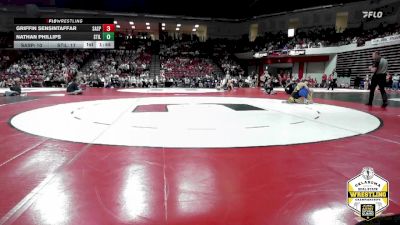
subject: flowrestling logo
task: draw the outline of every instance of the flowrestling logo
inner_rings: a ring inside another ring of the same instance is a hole
[[[362,11],[363,15],[363,18],[382,18],[383,16],[383,12],[381,11]]]

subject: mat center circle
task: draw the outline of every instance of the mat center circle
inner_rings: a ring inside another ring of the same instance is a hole
[[[217,97],[153,97],[149,98],[136,98],[90,101],[62,104],[28,111],[15,116],[10,123],[18,129],[33,134],[61,140],[94,144],[176,148],[225,148],[285,145],[308,143],[338,139],[367,133],[377,129],[380,125],[379,119],[367,113],[347,108],[323,104],[301,105],[284,103],[280,100],[255,98]]]

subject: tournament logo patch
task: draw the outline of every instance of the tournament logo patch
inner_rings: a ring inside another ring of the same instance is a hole
[[[373,168],[369,167],[364,167],[360,174],[354,177],[347,182],[347,204],[357,215],[366,220],[370,220],[374,218],[384,211],[389,205],[389,182],[385,179],[374,172]]]

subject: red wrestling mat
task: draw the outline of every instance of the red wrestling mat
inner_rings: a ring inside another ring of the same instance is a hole
[[[95,225],[104,224],[222,224],[300,224],[324,225],[335,224],[357,224],[358,218],[346,205],[346,182],[361,172],[362,167],[369,166],[390,182],[390,201],[388,209],[381,216],[386,217],[400,214],[399,200],[400,188],[400,128],[400,108],[367,107],[360,103],[354,103],[317,99],[315,102],[351,108],[373,114],[382,121],[381,127],[371,133],[331,141],[283,146],[240,148],[150,148],[89,144],[55,140],[22,132],[10,126],[9,121],[15,115],[30,110],[64,103],[118,98],[174,96],[171,94],[151,94],[123,93],[108,89],[89,89],[81,96],[47,97],[45,93],[30,94],[42,97],[36,100],[0,106],[0,196],[0,224],[91,224]],[[282,94],[267,96],[257,89],[241,89],[230,92],[202,94],[202,96],[246,97],[283,99],[287,96]],[[152,105],[150,109],[144,106],[140,111],[163,110],[163,106]]]

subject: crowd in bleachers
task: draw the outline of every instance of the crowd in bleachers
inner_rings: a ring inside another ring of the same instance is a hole
[[[253,50],[274,51],[282,51],[298,48],[304,48],[321,47],[356,43],[360,45],[366,41],[371,39],[399,33],[399,24],[381,25],[375,29],[365,30],[361,27],[346,29],[338,33],[334,28],[319,28],[298,30],[295,37],[289,38],[286,33],[280,32],[275,34],[267,33],[263,36],[257,38],[252,44],[243,40],[210,40],[204,43],[197,41],[167,41],[161,44],[160,53],[160,76],[151,76],[149,71],[152,57],[147,44],[130,43],[133,45],[123,50],[40,50],[20,51],[12,57],[1,53],[0,64],[0,87],[6,87],[11,79],[19,77],[23,86],[60,86],[67,83],[74,72],[78,74],[82,83],[97,87],[144,87],[157,86],[168,81],[169,85],[191,87],[212,87],[218,85],[227,74],[231,77],[235,86],[254,86],[258,78],[257,74],[247,74],[232,53],[249,45]],[[277,74],[272,79],[273,83],[282,86],[293,78],[287,74]],[[310,87],[322,87],[326,86],[327,81],[322,81],[319,85],[315,78],[308,77]],[[20,54],[19,58],[14,56]]]
[[[288,84],[292,83],[296,83],[303,82],[307,81],[308,87],[315,88],[328,88],[330,83],[334,82],[334,87],[349,88],[350,84],[337,82],[338,78],[337,72],[334,70],[331,74],[327,75],[328,74],[323,73],[320,82],[314,76],[305,74],[301,79],[296,75],[291,74],[290,70],[281,70],[278,74],[272,75],[267,72],[269,71],[265,71],[260,77],[260,86],[264,86],[267,82],[273,87],[281,87],[285,88]]]
[[[69,77],[74,71],[78,71],[84,63],[84,61],[88,56],[90,52],[75,50],[56,50],[52,51],[25,51],[21,58],[13,63],[5,70],[0,73],[0,87],[6,87],[11,79],[18,78],[21,82],[22,86],[36,87],[47,86],[60,86],[66,83]]]
[[[161,56],[161,75],[167,78],[194,77],[201,77],[210,76],[213,74],[214,68],[210,59],[206,59],[198,57],[178,56],[173,57],[169,57]]]
[[[245,71],[242,68],[235,60],[233,60],[231,55],[228,54],[224,55],[219,59],[219,63],[225,74],[228,74],[232,76],[244,76]]]
[[[282,52],[293,49],[315,48],[322,47],[340,46],[354,43],[359,46],[364,45],[366,41],[377,38],[398,34],[400,33],[400,24],[380,24],[377,28],[369,29],[365,29],[361,26],[357,28],[349,28],[337,31],[334,27],[322,28],[324,27],[314,27],[307,29],[297,29],[295,37],[288,37],[287,33],[283,32],[273,33],[266,32],[263,36],[257,37],[254,43],[249,43],[252,50],[259,51],[267,51],[282,50]]]
[[[92,86],[99,87],[111,87],[130,86],[133,82],[135,84],[143,79],[148,79],[149,75],[149,67],[151,60],[151,56],[145,49],[143,46],[133,50],[119,50],[97,51],[93,53],[92,60],[85,65],[81,72],[82,81]]]
[[[16,61],[7,67],[2,67],[9,62],[9,56],[3,55],[0,62],[1,69],[0,72],[0,87],[7,87],[15,78],[19,78],[20,82],[23,87],[58,87],[65,86],[71,79],[72,74],[78,74],[81,82],[91,85],[100,86],[122,85],[140,82],[149,76],[149,67],[151,60],[151,55],[142,48],[135,50],[119,50],[101,51],[79,50],[52,50],[48,51],[44,50],[24,51],[21,57]],[[88,62],[89,58],[93,59]]]
[[[200,51],[204,45],[201,43],[197,41],[168,41],[160,46],[160,55],[169,57],[185,55],[189,55],[196,56],[200,55],[204,53],[204,51]]]
[[[209,55],[212,55],[216,64],[220,67],[223,74],[228,74],[232,76],[243,76],[245,75],[245,71],[240,64],[238,60],[234,54],[235,52],[232,50],[236,49],[232,47],[233,42],[226,40],[222,40],[216,39],[218,40],[211,40],[207,41],[207,49],[209,53]]]
[[[197,42],[185,42],[181,43],[175,43],[169,46],[163,45],[160,50],[160,54],[161,68],[160,75],[168,79],[171,78],[188,78],[199,77],[214,76],[215,68],[211,59],[204,54],[197,46]]]
[[[10,61],[10,56],[7,54],[3,54],[1,51],[0,54],[0,71],[2,71],[6,69]]]

